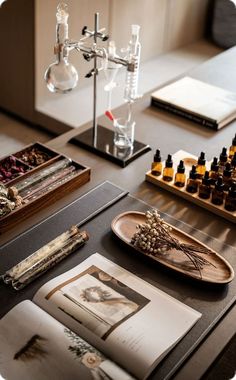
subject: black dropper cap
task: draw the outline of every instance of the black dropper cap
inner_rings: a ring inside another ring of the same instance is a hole
[[[177,173],[184,173],[185,171],[184,163],[183,160],[180,160],[179,164],[177,168]]]
[[[212,162],[211,165],[211,171],[217,172],[219,168],[217,157],[214,157]]]
[[[205,157],[205,153],[203,152],[202,151],[198,159],[198,165],[205,165],[206,161]]]
[[[197,178],[196,166],[194,165],[192,165],[192,168],[190,172],[189,173],[189,178],[194,180],[198,179]]]
[[[173,166],[172,156],[169,154],[168,155],[165,165],[167,168],[172,168]]]
[[[219,176],[215,184],[215,188],[218,192],[219,191],[223,192],[224,190],[224,185],[222,176]]]
[[[226,147],[223,147],[222,151],[220,155],[220,161],[223,162],[227,162],[227,157],[228,159],[227,155],[227,151]]]
[[[160,151],[161,150],[157,149],[155,154],[154,157],[154,162],[161,162],[161,158]]]
[[[236,198],[236,182],[233,182],[230,187],[228,193],[229,196],[235,198]]]
[[[202,179],[202,184],[209,186],[210,186],[211,182],[211,180],[209,176],[209,171],[205,171],[204,177]]]
[[[232,170],[231,165],[229,162],[227,162],[224,169],[223,174],[224,177],[228,177],[230,178],[232,174]]]

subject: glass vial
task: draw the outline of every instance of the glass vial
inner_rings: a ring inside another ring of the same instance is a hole
[[[209,174],[211,181],[211,185],[214,186],[219,174],[218,172],[219,168],[217,157],[214,157],[213,161],[212,161],[210,170]]]
[[[172,157],[169,153],[166,161],[165,166],[163,170],[163,180],[169,182],[173,180],[174,173]]]
[[[211,190],[211,180],[209,176],[209,172],[207,171],[205,171],[204,178],[203,176],[202,182],[199,186],[199,189],[198,196],[203,199],[207,199],[210,198]]]
[[[232,144],[229,149],[229,157],[231,160],[236,152],[236,133],[232,141]]]
[[[219,176],[215,184],[215,187],[212,191],[212,195],[211,202],[216,205],[222,205],[224,200],[224,187],[223,180],[222,176]]]
[[[236,212],[236,182],[232,182],[231,187],[230,186],[228,194],[226,196],[225,202],[225,206],[224,206],[226,210],[234,212],[235,210]]]
[[[186,191],[193,194],[194,192],[195,194],[198,190],[199,183],[197,179],[197,177],[196,166],[194,165],[193,164],[192,169],[189,174],[189,177],[187,181]]]
[[[227,151],[226,147],[224,147],[223,146],[222,151],[219,158],[219,174],[222,175],[226,164],[228,160]]]
[[[183,160],[180,160],[180,162],[177,168],[177,171],[175,175],[175,186],[180,187],[184,187],[186,179],[184,163]]]
[[[232,170],[231,165],[228,161],[225,166],[225,168],[223,172],[223,176],[224,188],[225,191],[228,191],[230,186],[231,186],[232,180]]]
[[[155,176],[160,176],[162,173],[162,165],[160,151],[161,150],[157,149],[155,155],[154,154],[154,158],[151,168],[151,174]]]
[[[205,153],[203,152],[202,151],[198,159],[197,166],[197,177],[198,179],[202,179],[205,173],[206,169],[205,163],[206,165]]]

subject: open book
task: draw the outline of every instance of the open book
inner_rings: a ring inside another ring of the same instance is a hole
[[[5,379],[16,380],[41,380],[54,378],[58,380],[72,379],[125,380],[136,378],[144,379],[171,349],[189,330],[197,321],[201,317],[200,313],[173,298],[100,255],[96,253],[71,270],[50,281],[40,288],[34,297],[32,301],[23,301],[7,313],[0,321],[0,374]]]
[[[236,93],[231,92],[190,77],[184,77],[152,93],[151,98],[151,104],[156,107],[186,118],[192,121],[217,130],[221,128],[236,118]]]

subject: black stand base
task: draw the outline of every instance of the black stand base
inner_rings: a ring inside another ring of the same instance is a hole
[[[135,140],[132,148],[119,148],[115,146],[113,142],[114,136],[114,132],[111,130],[102,126],[98,125],[97,132],[97,143],[94,147],[93,134],[93,127],[80,134],[71,139],[70,142],[75,144],[109,160],[117,164],[122,167],[127,166],[131,162],[143,154],[151,150],[149,146],[139,142]]]

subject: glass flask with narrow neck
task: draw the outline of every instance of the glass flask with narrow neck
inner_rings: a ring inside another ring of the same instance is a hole
[[[78,79],[78,73],[76,69],[68,60],[69,50],[65,43],[68,39],[68,16],[67,5],[63,3],[60,3],[57,8],[57,12],[56,16],[57,20],[56,31],[56,42],[55,51],[57,60],[49,66],[45,73],[45,80],[47,84],[48,89],[52,92],[67,93],[73,89],[77,85]]]

